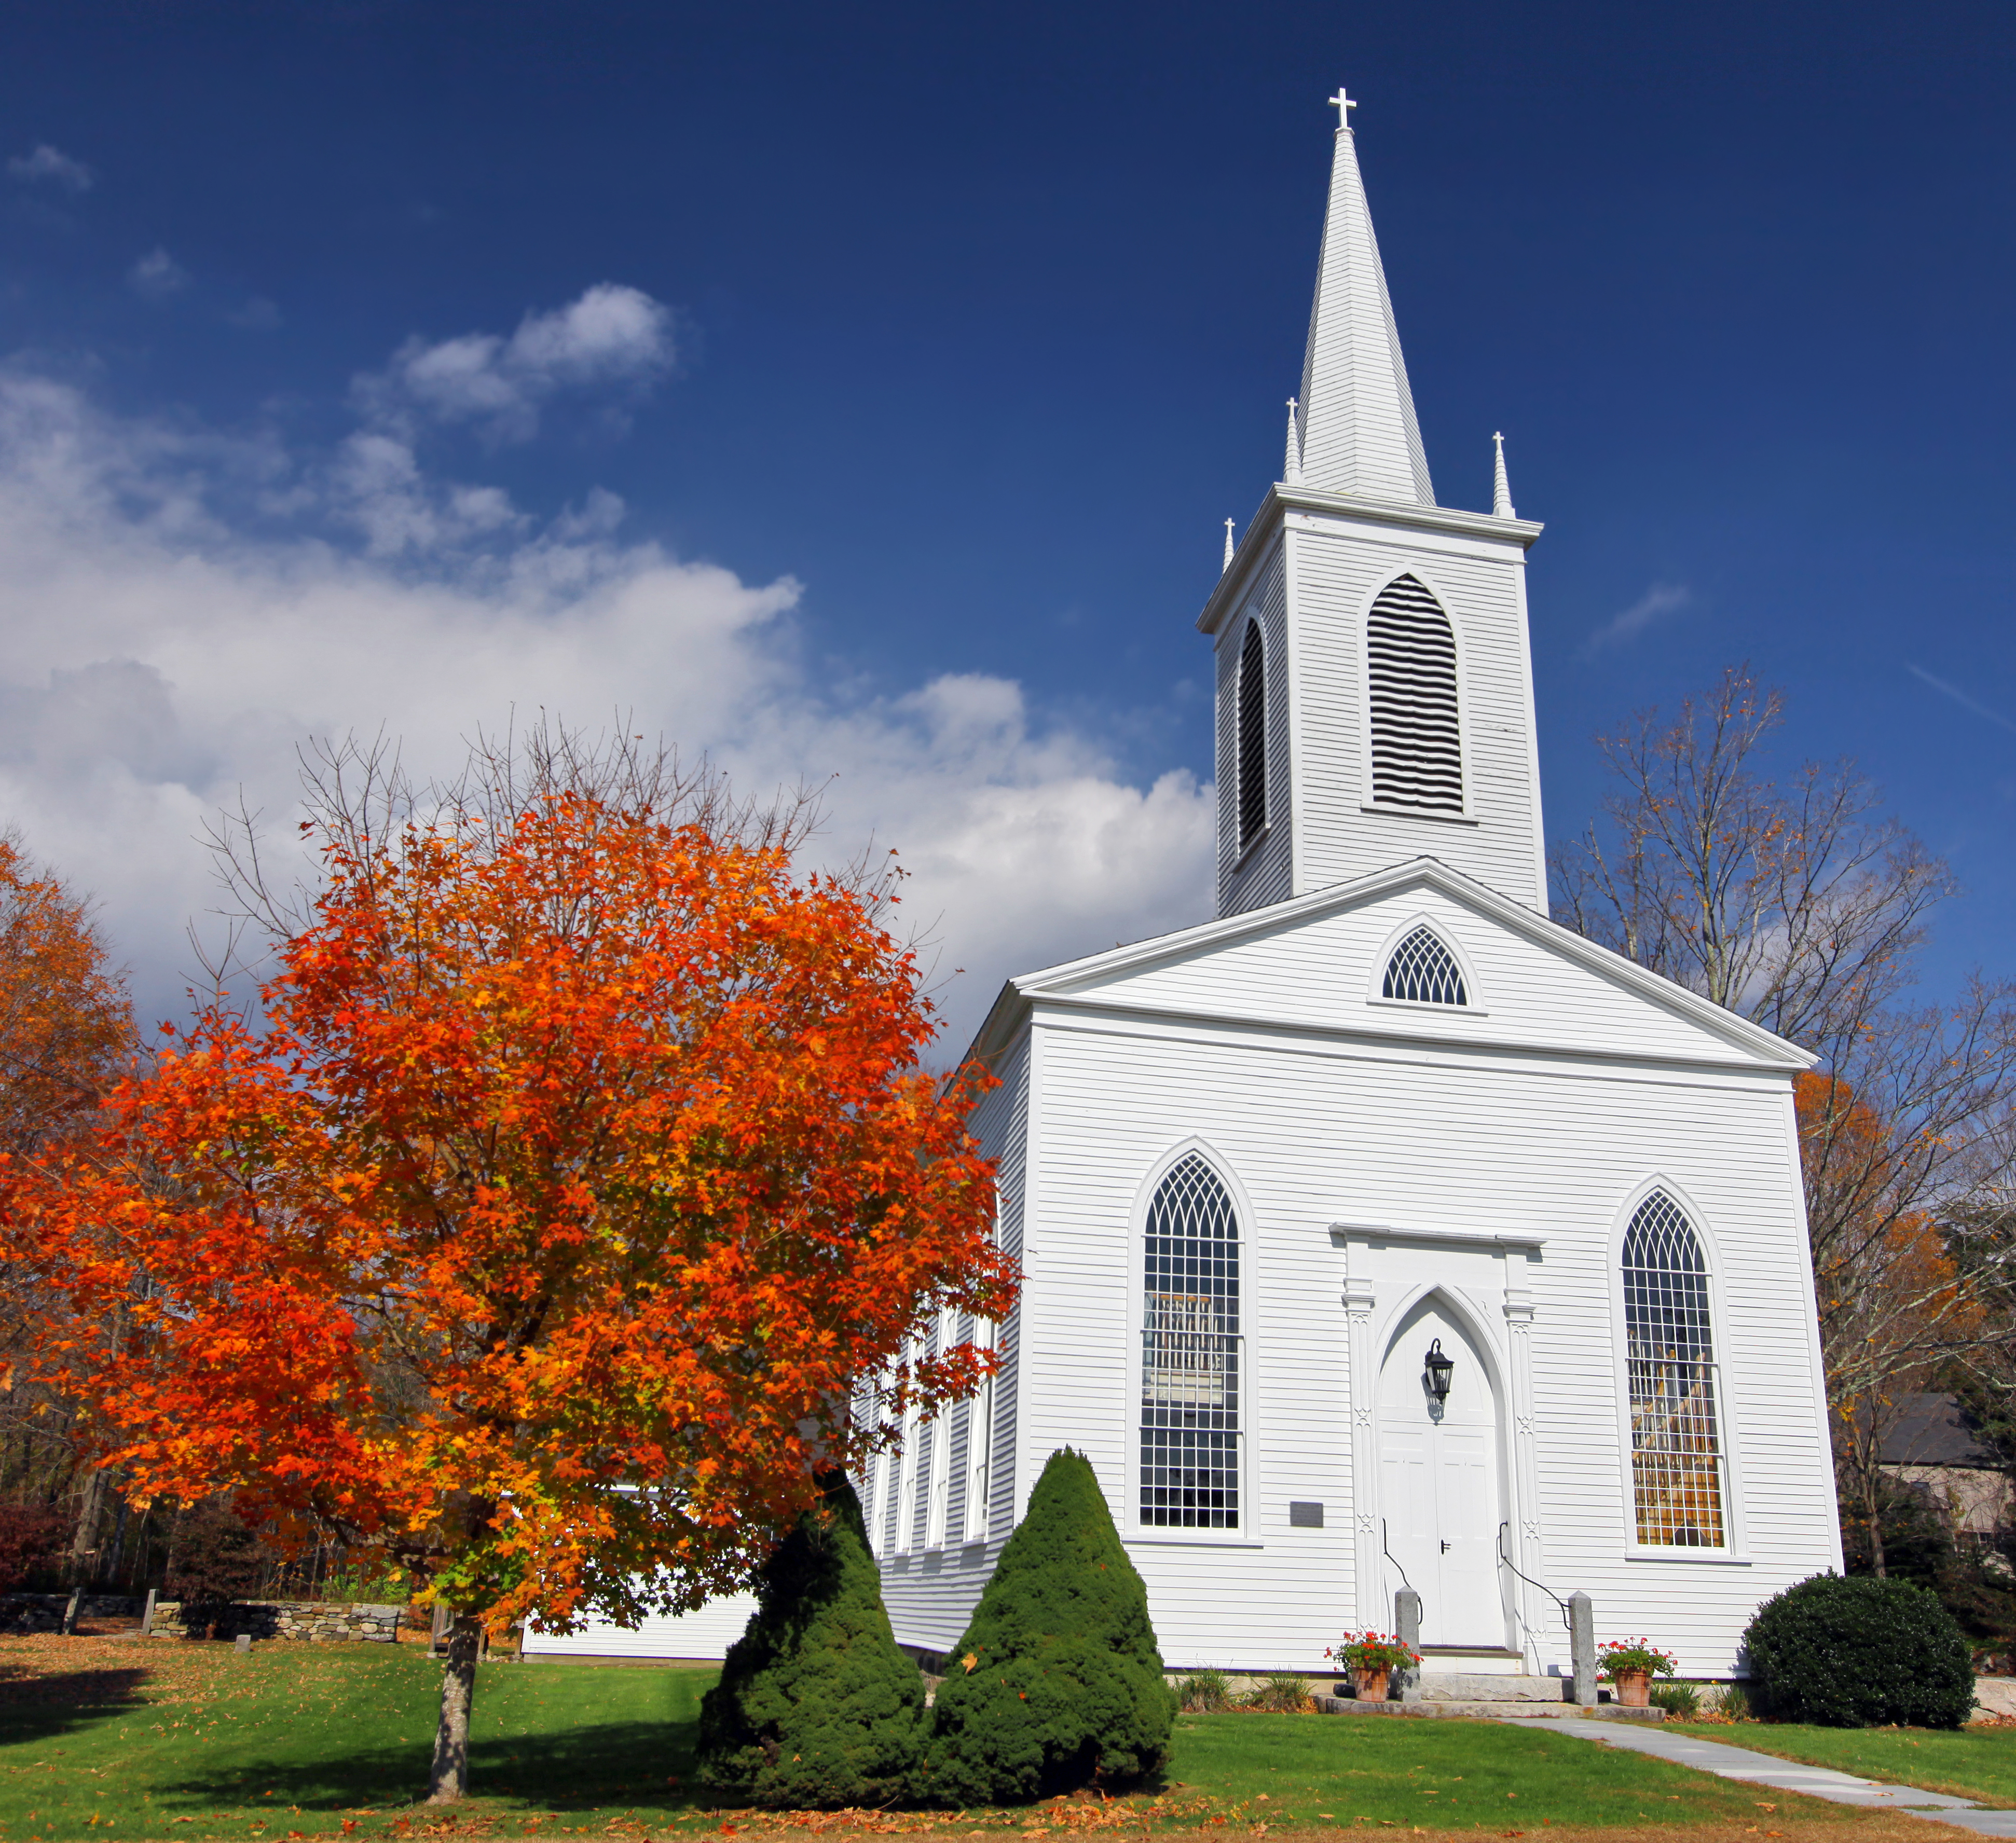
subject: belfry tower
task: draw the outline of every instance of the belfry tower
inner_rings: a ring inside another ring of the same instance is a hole
[[[1330,196],[1298,398],[1291,400],[1283,469],[1236,545],[1197,625],[1215,641],[1219,915],[1242,913],[1422,856],[1434,857],[1511,898],[1546,913],[1545,862],[1525,587],[1525,554],[1543,527],[1514,515],[1499,445],[1490,513],[1438,506],[1348,118],[1354,103],[1339,91]]]

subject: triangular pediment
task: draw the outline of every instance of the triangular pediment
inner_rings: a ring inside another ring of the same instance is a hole
[[[1597,1056],[1794,1070],[1810,1065],[1807,1053],[1427,858],[1301,898],[1021,977],[1009,982],[977,1047],[988,1053],[1032,1005],[1122,1010],[1214,1022]],[[1384,974],[1396,948],[1424,927],[1447,952],[1463,978],[1462,1005],[1387,997]]]

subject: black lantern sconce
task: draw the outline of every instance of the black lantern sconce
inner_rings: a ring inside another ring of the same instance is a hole
[[[1446,1403],[1455,1364],[1453,1359],[1443,1353],[1438,1337],[1433,1341],[1424,1359],[1426,1376],[1431,1393],[1437,1404]]]

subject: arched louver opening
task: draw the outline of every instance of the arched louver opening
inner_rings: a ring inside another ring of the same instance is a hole
[[[1724,1482],[1707,1265],[1698,1238],[1683,1211],[1663,1191],[1654,1190],[1635,1211],[1625,1236],[1622,1261],[1636,1539],[1647,1546],[1724,1547]]]
[[[1390,584],[1375,600],[1366,623],[1373,799],[1377,804],[1460,814],[1463,803],[1455,639],[1449,618],[1427,589],[1409,574]]]
[[[1265,681],[1263,642],[1258,621],[1248,620],[1242,645],[1237,684],[1237,772],[1240,847],[1242,851],[1258,837],[1267,822],[1265,742]]]
[[[1146,1525],[1229,1528],[1239,1527],[1239,1230],[1229,1194],[1207,1161],[1193,1152],[1181,1158],[1157,1187],[1147,1226],[1139,1467],[1139,1517]]]
[[[1467,1005],[1467,997],[1460,969],[1448,948],[1425,924],[1412,930],[1395,950],[1388,963],[1382,987],[1385,998],[1427,1004],[1460,1006]]]

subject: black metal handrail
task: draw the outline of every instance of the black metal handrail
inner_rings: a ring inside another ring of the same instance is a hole
[[[1382,1551],[1385,1557],[1401,1575],[1403,1584],[1410,1593],[1414,1591],[1403,1568],[1391,1554],[1387,1538],[1388,1521],[1383,1516],[1381,1520],[1382,1546]]]
[[[1565,1627],[1572,1632],[1572,1621],[1568,1604],[1543,1584],[1525,1575],[1511,1559],[1507,1552],[1506,1540],[1510,1525],[1508,1521],[1502,1521],[1499,1525],[1498,1548],[1499,1559],[1516,1576],[1553,1600],[1562,1614]]]

